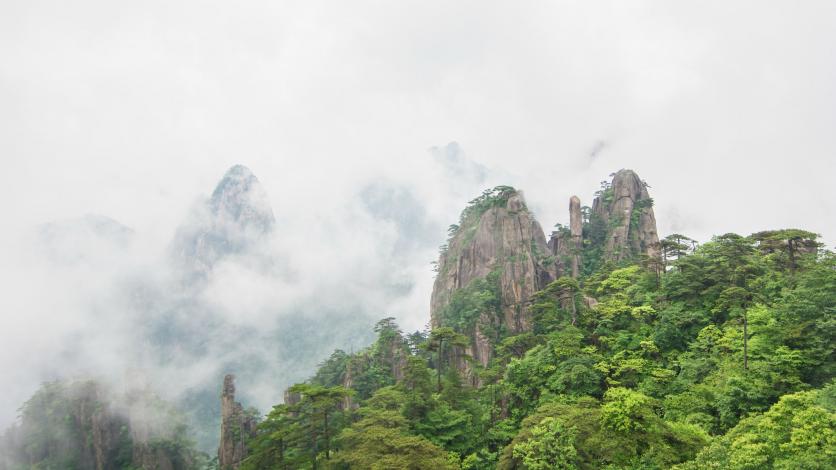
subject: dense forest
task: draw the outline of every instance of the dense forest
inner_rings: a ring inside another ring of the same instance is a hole
[[[822,246],[816,234],[796,229],[771,230],[744,236],[728,232],[701,244],[680,233],[658,238],[647,185],[632,172],[623,170],[601,186],[591,207],[580,206],[578,198],[570,200],[570,225],[557,225],[548,242],[519,192],[505,185],[486,191],[467,206],[440,252],[430,323],[424,331],[403,332],[392,318],[384,318],[375,325],[376,341],[360,352],[333,351],[308,381],[289,387],[282,402],[263,417],[235,402],[231,376],[223,386],[224,419],[219,456],[211,461],[193,450],[182,427],[162,429],[151,441],[119,422],[109,424],[110,436],[96,437],[90,423],[73,424],[71,418],[85,415],[82,408],[101,406],[61,385],[50,384],[23,407],[23,426],[12,436],[30,466],[8,468],[67,468],[66,437],[54,433],[89,432],[72,438],[68,447],[88,449],[91,438],[117,441],[110,462],[124,462],[123,468],[349,469],[823,469],[836,468],[836,394],[834,350],[836,326],[836,255]],[[73,453],[73,468],[101,468],[89,462],[101,458],[91,450]],[[157,455],[149,467],[136,456]]]
[[[427,330],[405,334],[390,317],[376,325],[377,340],[365,350],[352,354],[335,350],[308,382],[291,387],[285,404],[275,405],[250,438],[242,469],[338,468],[377,469],[499,468],[504,469],[765,469],[823,469],[836,467],[836,393],[833,340],[836,335],[836,257],[818,244],[816,234],[794,229],[767,231],[750,235],[722,234],[701,245],[680,233],[666,236],[649,251],[608,249],[605,241],[623,221],[633,242],[640,217],[653,206],[648,196],[632,206],[631,220],[605,220],[600,209],[582,208],[582,235],[577,252],[552,250],[552,255],[533,249],[504,255],[529,258],[536,263],[570,266],[575,255],[579,256],[578,276],[562,275],[543,285],[526,303],[532,324],[516,331],[502,321],[504,262],[493,263],[489,273],[457,288]],[[477,243],[476,227],[491,208],[509,206],[508,216],[527,209],[509,204],[516,191],[501,186],[472,201],[444,247],[438,268],[440,277],[466,243]],[[488,337],[489,358],[473,359],[472,338]],[[602,185],[596,204],[613,204],[615,183]],[[570,230],[559,226],[555,238]]]

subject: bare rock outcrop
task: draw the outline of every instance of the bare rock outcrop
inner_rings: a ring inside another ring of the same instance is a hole
[[[247,442],[255,436],[257,422],[254,416],[246,412],[241,404],[235,401],[234,375],[225,375],[224,380],[221,399],[221,434],[218,452],[218,460],[219,468],[223,470],[232,469],[237,469],[247,455]]]
[[[511,334],[530,331],[532,324],[528,304],[532,295],[556,278],[555,264],[547,246],[543,230],[527,207],[522,194],[511,187],[497,187],[474,200],[463,213],[459,225],[451,227],[451,237],[438,262],[438,270],[431,298],[431,322],[433,327],[450,326],[469,336],[471,344],[466,352],[478,364],[487,365],[493,353],[493,339],[500,329]],[[496,302],[491,306],[487,306],[475,316],[462,317],[462,312],[456,311],[455,294],[478,286],[493,292]]]
[[[529,311],[531,296],[561,277],[581,278],[584,270],[593,270],[604,261],[619,261],[644,257],[657,258],[659,254],[659,242],[651,199],[646,185],[633,170],[619,170],[594,200],[592,209],[585,213],[577,196],[572,196],[569,201],[569,226],[558,226],[547,244],[542,228],[527,208],[522,194],[513,188],[501,186],[485,192],[471,202],[462,214],[458,225],[451,226],[451,235],[439,258],[431,302],[431,324],[433,328],[449,327],[469,337],[470,344],[465,351],[452,351],[458,370],[468,373],[471,366],[462,356],[469,356],[475,364],[486,366],[493,354],[493,347],[501,337],[531,331],[532,319]],[[565,287],[564,308],[571,311],[574,321],[577,305],[568,294],[570,288]],[[581,302],[589,307],[596,299],[584,298]]]
[[[593,202],[592,211],[593,217],[598,217],[608,229],[604,247],[605,259],[612,261],[620,261],[631,257],[644,256],[655,258],[659,256],[659,241],[652,203],[646,184],[633,170],[623,169],[615,173],[610,187],[604,190]]]
[[[576,196],[570,197],[570,232],[573,252],[571,259],[571,272],[573,278],[577,278],[579,274],[581,258],[582,240],[582,230],[583,222],[581,210],[581,204],[580,199]]]
[[[548,243],[548,247],[550,251],[555,258],[558,277],[570,275],[574,278],[578,278],[581,270],[581,258],[583,246],[583,218],[581,208],[581,200],[576,196],[571,196],[569,203],[570,224],[568,228],[562,227],[558,230],[553,232]]]

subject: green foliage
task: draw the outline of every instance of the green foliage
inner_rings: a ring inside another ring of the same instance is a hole
[[[465,237],[462,244],[462,248],[468,246],[471,239],[475,232],[479,218],[487,211],[495,207],[503,207],[507,205],[508,199],[518,192],[512,187],[508,186],[497,186],[493,188],[484,190],[482,194],[470,201],[460,215],[459,223],[448,226],[448,238],[446,243],[440,247],[440,251],[441,257],[444,257],[448,252],[454,238],[463,232]]]
[[[296,384],[288,391],[299,396],[299,401],[291,405],[277,405],[258,426],[257,436],[249,447],[250,453],[241,466],[242,470],[251,470],[269,468],[316,468],[320,461],[330,461],[333,445],[333,439],[347,424],[347,416],[343,406],[352,392],[342,387],[328,387],[312,384]]]
[[[619,265],[599,263],[578,279],[560,278],[529,298],[533,329],[510,337],[485,320],[499,313],[498,276],[478,280],[453,293],[439,328],[404,336],[390,318],[377,324],[378,341],[354,356],[338,351],[324,362],[311,383],[325,388],[340,384],[350,375],[359,409],[332,406],[333,457],[328,461],[322,415],[310,407],[277,408],[262,425],[251,461],[264,457],[262,468],[285,468],[274,464],[280,454],[288,469],[328,464],[335,468],[403,468],[526,469],[549,468],[607,469],[718,468],[834,468],[834,375],[834,341],[836,329],[836,256],[820,247],[809,232],[776,231],[746,237],[725,233],[700,246],[683,235],[667,237],[667,269],[658,270],[629,260]],[[489,365],[475,364],[464,354],[476,324],[494,347]],[[471,217],[495,202],[494,195],[474,202]],[[585,236],[596,229],[593,214],[586,209]],[[453,230],[467,230],[466,222]]]
[[[751,416],[743,420],[725,435],[717,439],[699,453],[695,460],[677,468],[682,470],[701,469],[725,469],[738,470],[761,469],[830,469],[836,467],[836,415],[833,400],[836,388],[833,384],[823,389],[785,395],[765,413]]]
[[[359,469],[382,470],[390,469],[431,470],[458,468],[457,458],[451,456],[444,450],[423,437],[412,435],[408,432],[406,419],[396,412],[371,408],[364,411],[360,420],[341,432],[338,439],[338,449],[335,453],[331,467],[337,469]]]
[[[480,196],[471,200],[461,214],[458,226],[451,226],[451,229],[457,227],[450,232],[454,233],[460,228],[477,219],[488,210],[495,207],[504,207],[507,203],[508,199],[517,192],[513,187],[507,186],[497,186],[493,188],[485,190]]]
[[[528,440],[513,447],[513,456],[521,461],[527,470],[572,470],[577,469],[576,462],[578,455],[575,445],[577,430],[573,427],[566,427],[558,420],[552,417],[548,417],[531,429],[531,436]]]
[[[666,268],[670,262],[671,263],[676,260],[693,253],[697,245],[696,241],[682,234],[674,233],[663,238],[660,242],[661,253]]]
[[[629,397],[625,394],[618,393],[601,406],[598,401],[590,398],[580,398],[575,400],[551,401],[544,404],[522,422],[520,431],[503,451],[496,468],[503,469],[518,469],[529,468],[525,458],[544,469],[550,464],[563,468],[595,469],[600,468],[632,469],[637,468],[665,468],[693,457],[698,450],[707,443],[706,433],[691,425],[666,422],[646,409],[645,398]],[[626,410],[630,420],[641,420],[641,427],[631,427],[630,431],[615,430],[607,424],[612,410],[604,407],[608,404],[618,404],[622,411]]]
[[[492,321],[496,320],[500,307],[500,293],[499,284],[500,272],[495,270],[483,278],[476,278],[463,288],[457,290],[452,294],[448,303],[440,313],[440,318],[443,326],[450,327],[457,331],[464,332],[472,331],[480,316],[484,315]],[[494,329],[492,336],[496,336],[498,330]],[[493,325],[489,323],[480,326],[489,327]]]
[[[652,399],[638,392],[624,388],[612,388],[606,392],[601,410],[602,423],[606,428],[618,432],[627,433],[647,430],[654,417],[652,406]]]
[[[286,405],[277,405],[273,409],[258,426],[258,432],[255,438],[248,446],[249,455],[241,465],[241,470],[271,469],[290,468],[291,465],[302,463],[304,458],[299,445],[300,435],[299,424],[295,422],[294,416]]]
[[[560,395],[573,396],[600,396],[603,376],[595,367],[601,358],[592,350],[582,347],[583,333],[576,328],[568,327],[564,331],[552,333],[545,344],[536,346],[527,352],[524,357],[511,361],[506,370],[505,383],[509,397],[512,401],[512,415],[520,418],[537,407],[539,403]]]
[[[344,379],[347,366],[351,356],[337,348],[326,361],[320,363],[316,373],[310,382],[325,386],[333,386],[341,384]]]
[[[585,276],[589,276],[600,270],[603,264],[604,248],[608,233],[610,228],[605,220],[596,212],[591,211],[587,206],[581,210],[587,215],[584,219],[582,234],[583,243],[581,260],[582,260],[581,272]],[[609,193],[611,196],[611,189]]]
[[[158,462],[167,461],[177,470],[202,468],[207,459],[195,449],[194,443],[188,439],[188,431],[183,418],[171,405],[149,392],[132,392],[120,395],[96,380],[58,381],[46,383],[21,407],[19,423],[12,427],[0,441],[0,465],[11,470],[28,468],[49,470],[57,469],[93,468],[98,460],[106,468],[137,468],[144,462],[134,461],[138,449],[142,449]],[[132,427],[137,422],[128,415],[141,416],[142,434],[132,432]],[[135,434],[144,435],[143,440],[134,440]]]
[[[457,363],[459,358],[464,356],[463,349],[467,346],[469,342],[467,337],[456,332],[453,328],[447,327],[440,327],[431,331],[428,340],[426,344],[427,350],[435,353],[435,362],[437,373],[437,390],[440,394],[442,390],[442,377],[444,369],[452,364]]]
[[[646,199],[639,199],[634,203],[633,208],[630,215],[630,224],[631,228],[638,229],[641,216],[645,213],[645,209],[652,208],[653,204],[653,198],[648,198]]]

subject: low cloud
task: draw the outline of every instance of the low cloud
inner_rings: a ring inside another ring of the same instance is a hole
[[[670,2],[534,3],[497,7],[480,2],[358,3],[258,2],[207,8],[204,2],[128,4],[87,0],[80,2],[12,2],[0,18],[0,211],[4,222],[0,237],[0,340],[5,344],[0,366],[6,392],[0,425],[13,421],[17,407],[43,380],[94,373],[121,382],[127,367],[145,367],[171,398],[188,399],[201,392],[214,407],[223,368],[238,372],[240,393],[263,409],[279,400],[282,386],[308,376],[333,347],[361,348],[375,319],[392,315],[409,331],[426,324],[436,250],[464,205],[486,188],[505,183],[522,189],[543,227],[567,221],[568,198],[575,193],[588,206],[600,181],[619,168],[632,168],[651,184],[661,235],[676,231],[705,242],[712,234],[795,226],[819,232],[830,247],[836,235],[833,185],[836,112],[832,55],[836,13],[833,2],[809,2],[791,9],[755,1],[733,10],[725,3],[674,6]],[[275,229],[254,248],[217,259],[199,283],[184,286],[181,267],[171,261],[171,244],[226,170],[238,162],[248,165],[261,181],[275,216]]]

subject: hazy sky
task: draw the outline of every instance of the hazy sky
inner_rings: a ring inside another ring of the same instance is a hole
[[[410,329],[426,323],[432,277],[430,262],[465,202],[487,186],[506,182],[522,189],[544,228],[567,220],[568,197],[577,193],[587,205],[601,180],[620,168],[633,168],[650,184],[661,235],[676,231],[705,241],[713,234],[798,226],[821,234],[830,248],[836,240],[834,172],[836,157],[836,1],[601,2],[265,1],[1,1],[0,8],[0,212],[3,216],[1,281],[14,294],[0,303],[0,339],[9,353],[0,363],[5,378],[13,368],[32,367],[60,352],[47,344],[90,319],[67,306],[51,287],[95,293],[119,267],[64,273],[32,268],[18,247],[34,225],[90,213],[107,215],[134,229],[145,253],[160,253],[195,200],[209,193],[228,167],[239,162],[253,169],[268,192],[277,218],[277,240],[285,246],[294,268],[312,286],[349,280],[365,287],[355,295],[371,295],[377,282],[393,271],[410,288],[401,300],[374,299],[370,308],[391,311]],[[456,170],[442,166],[428,149],[456,140],[472,163]],[[230,299],[282,301],[269,283]],[[392,203],[375,212],[370,199]],[[483,168],[482,180],[472,170]]]

